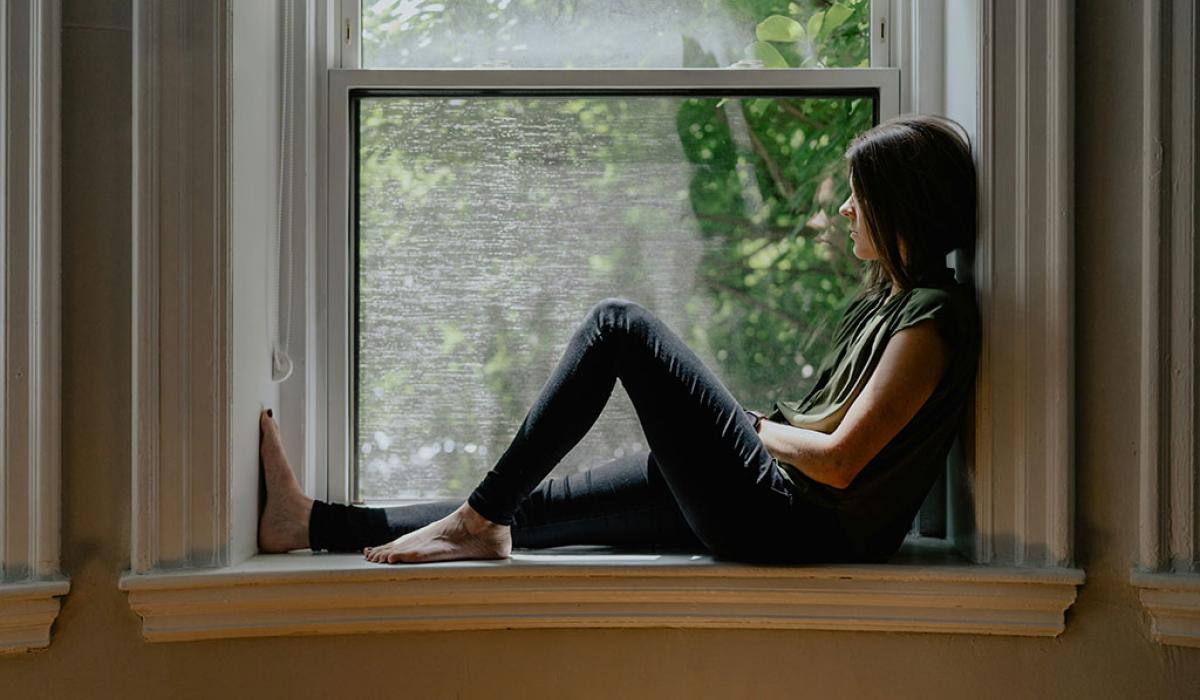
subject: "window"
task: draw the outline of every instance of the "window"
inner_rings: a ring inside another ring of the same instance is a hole
[[[349,494],[348,470],[325,470],[331,453],[346,464],[350,442],[350,356],[349,331],[349,300],[330,293],[349,286],[351,200],[350,183],[351,90],[362,100],[400,98],[410,105],[470,97],[468,101],[524,99],[814,99],[842,89],[865,89],[888,102],[887,70],[740,71],[687,69],[542,71],[512,70],[359,70],[357,60],[354,12],[287,1],[283,24],[270,3],[230,3],[231,12],[183,13],[158,3],[141,3],[135,11],[135,175],[134,442],[131,570],[121,581],[151,640],[420,629],[592,626],[737,627],[931,631],[1055,636],[1084,573],[1071,567],[1071,306],[1069,185],[1070,181],[1070,18],[1066,3],[917,2],[892,0],[888,25],[871,20],[872,57],[899,66],[899,103],[946,114],[973,128],[982,180],[979,255],[958,268],[975,276],[985,323],[984,353],[971,427],[947,512],[948,542],[910,541],[892,563],[872,566],[749,567],[684,557],[518,555],[510,562],[376,568],[353,556],[255,555],[257,412],[264,401],[279,402],[290,453],[309,492],[343,498]],[[280,83],[272,54],[294,57],[297,147],[294,160],[297,245],[289,245],[300,278],[316,280],[292,296],[295,371],[284,384],[271,384],[266,270],[275,177],[270,153],[276,110],[268,99]],[[481,94],[516,82],[521,94]],[[180,425],[172,401],[188,406],[187,423]],[[1050,195],[1014,201],[1014,194],[1036,190]],[[160,60],[187,50],[187,63]],[[289,55],[280,36],[303,48]],[[763,605],[763,585],[772,590],[772,606]],[[926,86],[945,100],[925,102]],[[945,36],[945,59],[932,45]],[[356,57],[338,64],[339,47]],[[162,145],[180,145],[190,159]]]
[[[343,285],[331,274],[329,305],[332,327],[347,327],[354,341],[344,352],[336,333],[330,334],[331,385],[348,386],[346,401],[330,392],[329,498],[377,503],[465,496],[508,443],[579,318],[599,297],[625,296],[646,302],[702,356],[745,405],[761,407],[805,393],[859,272],[836,208],[848,194],[842,155],[852,137],[897,112],[898,75],[891,69],[729,72],[715,67],[735,62],[806,66],[869,65],[869,1],[793,4],[786,15],[708,4],[697,14],[663,3],[648,11],[637,5],[556,4],[563,14],[532,11],[535,4],[469,3],[447,7],[384,2],[362,6],[361,61],[370,67],[420,66],[409,70],[338,71],[332,81],[330,144],[346,146],[350,182],[344,243],[332,229],[331,250],[353,250]],[[553,473],[581,470],[644,447],[632,406],[620,387],[599,422]],[[533,82],[521,70],[443,70],[482,63],[491,54],[521,66],[706,65],[711,71],[543,70]],[[602,30],[622,18],[631,27],[655,27],[656,42]],[[338,429],[343,413],[352,416],[344,438]]]

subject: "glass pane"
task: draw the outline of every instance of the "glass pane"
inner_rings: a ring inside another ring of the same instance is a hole
[[[651,67],[660,68],[728,66],[744,59],[761,59],[769,68],[782,61],[794,67],[864,67],[869,65],[870,0],[639,0],[362,0],[362,68],[404,68],[500,66],[557,68],[572,67]]]
[[[800,399],[830,342],[831,326],[859,280],[860,268],[838,207],[848,194],[843,153],[850,139],[872,124],[871,98],[503,97],[370,97],[359,102],[359,336],[356,450],[360,500],[464,497],[506,448],[578,324],[596,301],[609,296],[627,297],[650,308],[685,340],[747,408],[767,409],[777,399]],[[582,470],[646,446],[631,404],[620,383],[594,430],[559,464],[556,475]]]

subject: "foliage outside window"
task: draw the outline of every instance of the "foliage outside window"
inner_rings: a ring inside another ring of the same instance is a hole
[[[500,455],[588,307],[605,296],[631,297],[656,311],[718,375],[744,406],[761,408],[805,393],[830,342],[833,324],[859,282],[859,267],[837,208],[848,192],[842,155],[850,140],[872,124],[874,105],[870,97],[554,97],[372,97],[359,100],[357,496],[361,501],[463,496]],[[749,57],[769,66],[867,65],[869,2],[842,3],[704,2],[676,34],[677,63],[690,67],[716,67]],[[588,21],[583,3],[471,2],[438,5],[385,1],[364,6],[363,58],[401,55],[411,62],[442,60],[454,46],[429,49],[447,29],[493,28],[498,43],[520,34],[501,31],[542,18],[544,30],[572,18]],[[631,405],[619,385],[604,416],[554,473],[580,470],[646,448]],[[743,29],[737,53],[713,38],[694,39],[683,29],[710,27],[717,14]],[[550,5],[564,13],[552,22],[534,10]]]

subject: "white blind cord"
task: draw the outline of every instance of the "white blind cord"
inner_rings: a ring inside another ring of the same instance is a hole
[[[282,0],[283,10],[281,103],[277,190],[276,227],[273,238],[270,277],[274,289],[267,295],[271,301],[270,326],[272,349],[272,380],[277,383],[285,381],[292,374],[293,364],[288,352],[290,346],[293,270],[292,197],[293,172],[292,163],[294,108],[292,94],[294,76],[293,57],[294,32],[293,25],[293,0]],[[280,281],[280,267],[285,274]]]

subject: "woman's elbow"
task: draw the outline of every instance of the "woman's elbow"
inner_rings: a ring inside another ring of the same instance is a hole
[[[844,490],[851,485],[862,467],[855,461],[842,454],[835,454],[830,461],[826,471],[827,476],[826,483],[835,489]]]

